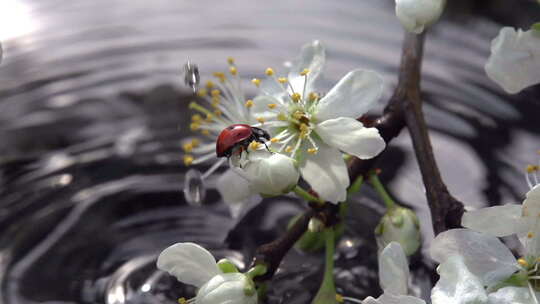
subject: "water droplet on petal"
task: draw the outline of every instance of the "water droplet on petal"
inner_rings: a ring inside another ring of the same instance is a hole
[[[186,174],[184,184],[184,197],[188,204],[195,205],[201,205],[205,198],[206,194],[206,190],[202,176],[201,172],[196,169],[190,169]]]

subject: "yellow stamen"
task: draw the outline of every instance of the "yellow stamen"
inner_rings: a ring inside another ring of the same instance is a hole
[[[196,122],[194,122],[190,124],[190,127],[191,131],[196,131],[200,129],[200,123]]]
[[[202,121],[202,118],[200,114],[194,114],[193,116],[192,114],[191,120],[194,122],[198,122]]]
[[[181,304],[186,304],[189,302],[183,297],[182,297],[178,299],[178,303]]]
[[[304,115],[305,114],[301,111],[295,111],[293,114],[293,118],[297,120],[300,120]]]
[[[221,72],[214,72],[213,75],[214,76],[220,80],[220,82],[224,82],[226,78],[225,74]]]
[[[247,108],[251,108],[254,104],[253,100],[249,99],[251,100],[247,100],[245,104],[245,105]]]
[[[311,154],[316,154],[318,151],[318,149],[314,148],[310,148],[306,151]]]
[[[292,146],[287,146],[285,150],[286,153],[291,153],[293,149]]]
[[[232,65],[229,69],[230,74],[233,75],[237,75],[237,68],[233,66]]]
[[[277,105],[275,104],[269,104],[267,105],[269,109],[273,109],[277,107]]]
[[[203,88],[201,88],[197,93],[197,94],[199,97],[203,97],[207,96],[207,90]]]
[[[317,93],[313,92],[311,92],[311,94],[310,92],[308,96],[309,100],[310,101],[315,101],[319,99],[319,95]]]
[[[206,83],[206,87],[207,89],[211,89],[215,87],[215,84],[211,81],[207,81]]]
[[[212,97],[211,106],[215,108],[217,108],[220,103],[220,98],[218,97]]]
[[[273,143],[278,143],[280,140],[277,138],[271,138],[270,142],[271,141]]]
[[[251,81],[255,86],[259,87],[261,82],[261,80],[256,78],[252,79]]]
[[[527,237],[527,238],[532,239],[534,237],[534,233],[532,232],[528,232]]]
[[[235,59],[232,57],[228,57],[227,60],[228,63],[232,65],[233,64],[235,63]]]
[[[205,130],[207,129],[201,131],[202,134],[207,136],[211,134],[210,133],[209,130]]]
[[[283,113],[279,113],[277,116],[277,119],[281,121],[285,121],[287,120],[287,116]]]
[[[342,303],[344,302],[343,296],[341,294],[337,294],[336,292],[335,298],[337,302]]]
[[[211,96],[214,97],[219,97],[221,92],[219,92],[221,91],[217,89],[213,89],[211,92]]]
[[[256,118],[256,119],[259,123],[264,124],[265,120],[264,118],[260,117]]]
[[[193,156],[189,155],[185,155],[183,158],[184,163],[186,166],[190,166],[193,162],[194,160]]]
[[[183,144],[182,149],[183,147],[184,152],[188,152],[186,153],[192,152],[193,148],[193,144],[191,143],[185,143],[187,144]]]
[[[519,265],[521,265],[523,267],[527,268],[529,267],[529,263],[523,258],[519,258],[517,261]]]
[[[288,82],[288,79],[285,77],[279,77],[278,79],[278,83],[279,81],[282,85],[283,84]]]
[[[532,173],[539,170],[539,167],[536,165],[528,165],[526,168],[527,173]]]
[[[215,111],[214,109],[214,114],[217,116],[221,116],[222,114],[221,110],[217,109]]]
[[[265,70],[265,74],[268,76],[270,76],[274,75],[274,70],[272,68],[268,68]]]
[[[198,147],[200,144],[200,140],[198,139],[192,139],[191,144],[194,148]]]
[[[301,95],[298,93],[294,93],[291,95],[291,99],[295,102],[297,102],[301,99]]]
[[[206,121],[211,122],[212,122],[213,118],[214,115],[211,113],[207,113],[206,117]]]
[[[302,71],[300,73],[301,76],[305,76],[310,72],[309,69],[305,68],[307,69],[305,69]]]
[[[309,133],[310,129],[309,130],[309,126],[304,123],[301,123],[300,126],[300,138],[306,138]]]
[[[250,149],[253,150],[257,150],[260,146],[261,144],[260,143],[256,141],[252,141],[249,146]]]

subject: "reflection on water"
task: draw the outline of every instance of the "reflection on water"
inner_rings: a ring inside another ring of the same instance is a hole
[[[317,37],[326,44],[329,58],[323,85],[328,88],[351,68],[360,67],[381,71],[386,81],[385,100],[391,94],[400,53],[401,29],[393,14],[392,1],[275,1],[263,4],[236,0],[224,2],[205,1],[112,1],[3,0],[0,5],[0,33],[5,55],[0,70],[0,222],[0,291],[2,303],[172,303],[177,297],[193,295],[194,289],[180,284],[154,268],[155,255],[174,242],[196,240],[212,250],[218,258],[227,257],[243,267],[249,263],[255,247],[278,236],[291,216],[301,211],[298,203],[288,198],[266,200],[239,221],[231,219],[213,187],[212,177],[204,180],[209,190],[202,207],[186,203],[181,190],[186,179],[181,154],[181,139],[188,136],[190,90],[183,86],[182,67],[188,57],[199,65],[202,79],[224,68],[227,56],[234,56],[246,80],[261,74],[269,65],[282,72],[281,63],[295,56],[301,45]],[[533,88],[518,96],[507,96],[485,77],[483,69],[491,38],[497,34],[498,25],[481,18],[460,18],[459,22],[443,21],[428,36],[423,81],[425,107],[436,154],[448,186],[457,197],[473,205],[518,201],[527,187],[520,169],[535,159],[540,128],[535,122],[540,92]],[[375,246],[371,235],[381,208],[368,186],[351,208],[350,227],[339,246],[336,274],[339,290],[350,296],[377,295]],[[428,214],[420,178],[406,134],[394,142],[381,163],[383,175],[398,199],[417,208],[424,219]],[[321,277],[319,256],[291,252],[271,285],[270,303],[308,303]],[[417,261],[414,267],[419,288],[429,284],[429,270]],[[193,184],[195,195],[202,185]],[[249,95],[255,90],[246,85]]]

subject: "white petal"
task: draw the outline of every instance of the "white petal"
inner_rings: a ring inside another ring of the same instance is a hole
[[[198,291],[196,298],[195,303],[200,304],[257,304],[257,295],[255,292],[252,296],[247,296],[244,291],[244,288],[249,284],[246,275],[239,273],[228,273],[215,276]]]
[[[365,70],[353,70],[341,79],[318,103],[316,111],[316,117],[319,122],[330,119],[341,117],[357,118],[364,114],[376,105],[382,93],[383,87],[383,80],[376,72]]]
[[[522,214],[523,218],[528,225],[527,230],[520,235],[520,238],[525,247],[528,254],[535,256],[540,256],[540,185],[537,185],[526,194],[526,198],[523,203],[522,210]]]
[[[509,277],[514,272],[518,269],[515,257],[510,251],[500,240],[495,237],[466,229],[452,229],[439,234],[433,241],[430,250],[431,255],[433,259],[440,263],[444,262],[450,257],[454,255],[461,255],[469,270],[475,275],[482,279],[484,284],[490,286]]]
[[[251,110],[252,115],[256,118],[262,118],[266,120],[266,121],[271,120],[275,120],[278,112],[279,111],[286,113],[287,108],[281,105],[280,101],[274,97],[266,95],[262,95],[254,98],[253,100],[254,104]],[[275,104],[277,108],[271,109],[267,106],[270,104]]]
[[[214,276],[221,273],[212,254],[202,247],[194,243],[177,243],[162,251],[158,258],[157,263],[158,268],[165,271],[174,276],[181,282],[199,287],[206,283]]]
[[[413,33],[421,33],[425,27],[430,25],[437,21],[444,10],[446,0],[396,0],[396,8],[395,6],[396,15],[404,28]]]
[[[245,172],[250,176],[251,188],[259,193],[267,195],[279,195],[289,192],[298,182],[300,175],[299,171],[296,166],[296,161],[289,157],[279,153],[271,153],[265,150],[266,156],[249,162],[244,168]]]
[[[384,149],[386,144],[376,128],[365,128],[362,123],[361,123],[355,119],[346,117],[339,117],[341,118],[330,119],[317,124],[314,131],[320,136],[323,141],[329,145],[337,148],[344,152],[355,156],[361,159],[367,159],[372,158],[379,154]]]
[[[530,293],[528,288],[520,287],[504,287],[488,295],[489,300],[489,304],[535,304],[533,297]],[[537,293],[538,300],[540,299],[540,295]]]
[[[299,74],[305,69],[310,70],[307,76],[306,93],[312,92],[314,83],[321,73],[325,62],[325,50],[323,46],[319,41],[316,40],[312,42],[304,45],[299,56],[293,60],[288,77],[290,83],[296,93],[303,94],[303,88],[306,77]]]
[[[540,35],[533,30],[524,32],[520,30],[516,32],[514,28],[509,27],[505,27],[500,30],[499,35],[491,42],[491,54],[485,66],[485,70],[489,78],[490,78],[498,84],[508,93],[512,94],[517,93],[527,87],[535,84],[540,83]]]
[[[449,258],[436,269],[440,276],[441,277],[433,289],[432,288],[431,299],[433,304],[480,304],[487,303],[487,295],[482,282],[479,278],[470,272],[461,256],[455,255]]]
[[[522,215],[525,217],[540,217],[540,184],[534,187],[526,194],[526,198],[523,203]]]
[[[383,289],[385,293],[389,293],[395,295],[406,295],[408,292],[408,285],[409,271],[408,262],[404,252],[399,243],[395,242],[392,242],[383,249],[379,257],[379,279],[381,288]]]
[[[240,175],[230,168],[218,178],[216,184],[216,188],[221,195],[224,201],[228,206],[233,217],[237,217],[248,204],[252,196],[256,195],[256,192],[251,188],[250,183],[245,177]]]
[[[508,205],[483,208],[477,210],[469,211],[463,214],[461,223],[464,227],[493,236],[500,237],[520,233],[527,231],[527,227],[525,222],[521,217],[521,206],[509,204]]]
[[[385,292],[377,299],[379,304],[425,304],[425,301],[419,298],[413,296],[405,295],[395,295],[388,293]]]
[[[319,196],[322,199],[334,203],[340,202],[346,200],[346,190],[349,185],[349,179],[346,165],[341,152],[334,148],[330,147],[323,143],[318,142],[319,149],[316,154],[307,156],[300,168],[302,176]]]

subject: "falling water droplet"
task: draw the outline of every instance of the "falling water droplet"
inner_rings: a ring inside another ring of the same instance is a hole
[[[194,93],[197,92],[199,85],[200,79],[198,67],[197,65],[188,60],[185,64],[184,67],[184,83],[192,89]]]
[[[201,171],[194,169],[190,169],[186,174],[185,178],[184,187],[184,195],[185,199],[189,204],[194,205],[201,205],[205,198],[206,194],[206,190],[202,176]]]

